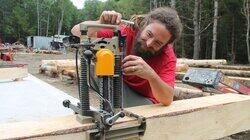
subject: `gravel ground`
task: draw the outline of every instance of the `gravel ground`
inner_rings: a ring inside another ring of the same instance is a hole
[[[72,84],[71,82],[62,81],[58,78],[52,78],[43,74],[39,74],[39,65],[41,64],[41,60],[45,60],[62,59],[74,59],[74,53],[68,52],[70,53],[58,55],[52,54],[43,54],[23,53],[18,53],[14,55],[14,59],[15,61],[24,63],[28,64],[28,69],[29,73],[46,82],[59,89],[72,96],[76,98],[78,98],[78,92],[76,84]],[[221,140],[250,140],[250,131],[245,131],[247,132],[243,132],[233,135],[224,138],[218,139]],[[97,102],[98,99],[95,96],[91,95],[90,96],[90,101],[92,106],[96,106]]]

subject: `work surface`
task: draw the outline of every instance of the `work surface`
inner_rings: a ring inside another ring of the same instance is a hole
[[[64,116],[68,115],[73,114],[73,111],[62,106],[63,100],[68,99],[75,104],[78,100],[72,97],[60,90],[48,84],[29,74],[27,78],[19,81],[0,81],[0,113],[1,111],[0,118],[0,123],[11,122],[28,121],[39,120],[44,118]]]

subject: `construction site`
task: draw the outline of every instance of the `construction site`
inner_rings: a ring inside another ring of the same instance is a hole
[[[143,140],[213,140],[250,140],[250,80],[249,17],[249,0],[236,1],[213,1],[143,0],[139,1],[127,0],[87,0],[83,1],[65,0],[60,1],[56,0],[27,0],[19,1],[8,0],[1,2],[0,9],[0,130],[0,140]]]
[[[79,98],[78,93],[76,71],[75,54],[72,52],[63,53],[59,51],[30,52],[27,53],[25,47],[11,52],[13,57],[11,61],[1,61],[1,81],[0,85],[1,93],[1,110],[0,121],[1,125],[0,130],[0,139],[82,139],[87,138],[91,131],[96,129],[95,123],[88,123],[82,124],[78,122],[74,113],[62,105],[63,100],[68,99],[76,103]],[[207,70],[220,70],[224,73],[226,77],[249,87],[250,83],[249,73],[250,66],[237,66],[227,65],[226,60],[200,60],[178,59],[176,70],[176,77],[174,101],[170,106],[162,106],[161,104],[140,106],[124,109],[144,117],[146,121],[146,125],[144,129],[139,127],[138,120],[132,117],[127,117],[119,119],[110,130],[117,129],[117,137],[124,132],[131,137],[139,136],[142,139],[151,139],[155,138],[162,139],[234,139],[248,139],[250,126],[250,113],[248,107],[250,103],[250,96],[239,93],[245,90],[235,91],[232,85],[219,92],[211,91],[204,91],[189,85],[182,82],[184,76],[187,71],[194,68],[201,68]],[[90,105],[93,107],[98,107],[100,102],[97,96],[90,90]],[[237,136],[225,137],[236,133]],[[124,128],[132,128],[128,131]],[[248,93],[250,88],[246,88]],[[140,133],[143,130],[143,136]]]

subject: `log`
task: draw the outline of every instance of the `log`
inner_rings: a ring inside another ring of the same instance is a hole
[[[176,72],[175,74],[175,78],[178,80],[182,80],[185,74],[185,72]]]
[[[74,65],[75,64],[75,60],[71,59],[65,59],[63,60],[43,60],[41,61],[41,65],[46,65],[44,64],[49,65]]]
[[[75,80],[77,75],[76,76],[76,71],[74,70],[63,70],[62,72],[62,76],[63,75],[69,76],[71,79]]]
[[[198,89],[192,89],[181,87],[175,86],[174,89],[174,100],[179,100],[188,99],[200,97],[209,96],[214,95],[214,93],[203,92],[202,90]]]
[[[235,80],[241,83],[246,86],[250,87],[250,78],[242,77],[235,77],[229,76],[228,78]]]
[[[64,70],[74,70],[76,69],[75,60],[69,59],[67,60],[42,60],[41,64],[40,69],[39,68],[40,73],[44,73],[45,71],[49,71],[50,73],[54,73],[51,75],[57,76]]]
[[[210,60],[206,59],[202,60],[186,59],[177,59],[177,64],[186,64],[191,67],[200,67],[198,66],[208,67],[212,65],[222,65],[227,64],[227,61],[224,59],[220,59],[212,60],[208,59]]]
[[[230,70],[220,69],[225,75],[229,76],[244,77],[250,77],[250,71],[236,70]]]
[[[37,53],[48,54],[58,54],[58,55],[63,53],[61,51],[51,50],[37,50],[33,52]]]
[[[176,72],[186,72],[188,70],[189,66],[186,64],[176,64]]]
[[[172,139],[178,140],[189,139],[199,140],[200,139],[216,139],[240,132],[250,130],[250,112],[248,107],[250,106],[250,96],[235,94],[220,94],[222,95],[217,95],[198,98],[175,101],[169,106],[162,106],[161,104],[140,106],[125,109],[139,115],[146,117],[146,130],[144,135],[139,139],[146,140],[150,140],[155,139],[159,140]],[[3,123],[0,128],[0,139],[52,139],[56,140],[67,139],[72,139],[76,140],[81,139],[86,139],[88,130],[93,130],[96,126],[92,123],[85,124],[83,125],[76,121],[76,115],[72,115],[70,116],[53,118],[36,121],[25,122]],[[134,119],[125,117],[126,118],[119,119],[113,127],[129,126],[138,123]]]
[[[209,68],[221,69],[234,70],[244,70],[249,71],[250,70],[250,66],[246,66],[238,65],[240,66],[232,65],[210,65]]]

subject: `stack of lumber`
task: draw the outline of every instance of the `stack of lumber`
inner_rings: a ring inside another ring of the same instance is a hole
[[[50,76],[55,77],[60,76],[61,79],[66,79],[75,80],[76,78],[76,69],[75,60],[69,59],[65,60],[42,60],[40,67],[39,72],[42,73],[48,72]],[[177,64],[176,68],[176,72],[186,72],[188,70],[189,66],[186,64]],[[80,63],[78,61],[78,63],[80,67]]]
[[[69,76],[73,76],[72,71],[75,71],[76,67],[75,62],[76,61],[72,59],[68,59],[66,60],[42,60],[41,63],[39,71],[39,73],[48,73],[49,75],[49,76],[53,77],[57,77],[61,74],[63,74],[61,73],[68,74],[69,72],[67,71],[71,71],[71,73],[69,75]]]

